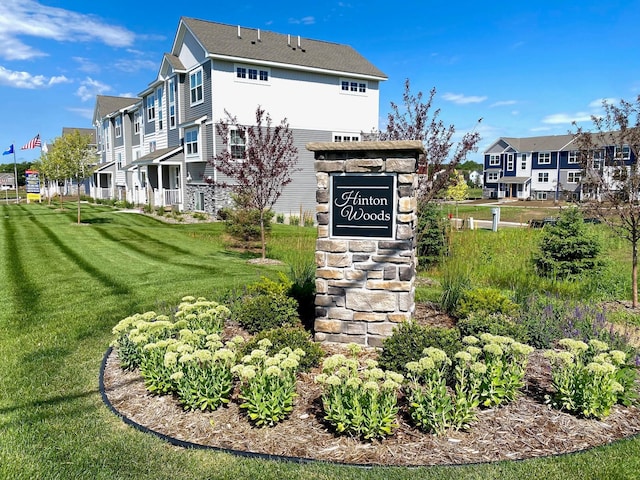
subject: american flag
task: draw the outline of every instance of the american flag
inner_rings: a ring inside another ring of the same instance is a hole
[[[28,143],[21,147],[21,150],[32,149],[37,148],[35,147],[40,147],[41,145],[40,135],[38,133],[33,139],[28,142]]]

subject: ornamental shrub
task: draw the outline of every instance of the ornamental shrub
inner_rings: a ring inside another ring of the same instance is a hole
[[[242,353],[245,355],[256,349],[261,340],[266,338],[270,341],[271,345],[266,349],[268,354],[274,354],[287,347],[293,350],[299,349],[305,352],[304,356],[299,359],[299,371],[306,371],[318,365],[324,354],[320,344],[313,341],[308,331],[300,327],[280,327],[263,331],[258,333],[242,347]]]
[[[284,295],[272,294],[259,294],[259,295],[243,297],[242,301],[238,302],[234,305],[233,317],[238,321],[240,325],[250,333],[254,334],[262,331],[285,326],[296,326],[300,324],[298,313],[298,305],[295,299]]]
[[[380,368],[406,374],[406,364],[411,361],[416,361],[420,359],[425,348],[434,347],[442,349],[450,359],[461,349],[460,335],[458,330],[454,328],[450,329],[446,328],[421,325],[413,321],[400,323],[394,330],[391,336],[385,339],[379,356]]]
[[[447,252],[448,239],[449,229],[447,220],[443,217],[441,208],[436,203],[430,202],[421,202],[418,209],[418,220],[416,228],[418,265],[423,269],[427,268],[439,262]]]
[[[246,196],[236,194],[232,194],[232,199],[234,204],[233,208],[229,209],[224,212],[225,220],[225,227],[228,233],[235,239],[245,245],[257,241],[261,239],[260,210],[250,207]],[[271,230],[271,221],[274,215],[272,210],[264,211],[264,228],[267,235]]]
[[[456,315],[460,318],[463,318],[474,312],[489,314],[493,314],[497,313],[507,315],[511,315],[517,312],[518,308],[517,304],[499,290],[494,288],[478,288],[467,290],[462,294],[455,311]]]

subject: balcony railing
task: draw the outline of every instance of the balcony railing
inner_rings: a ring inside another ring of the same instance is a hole
[[[181,203],[180,189],[164,189],[164,206],[177,205]]]

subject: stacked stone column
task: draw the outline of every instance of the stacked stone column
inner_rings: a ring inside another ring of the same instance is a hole
[[[381,346],[383,340],[390,335],[397,324],[411,318],[415,308],[415,291],[417,202],[416,198],[418,157],[425,152],[420,141],[392,141],[386,142],[308,143],[307,148],[315,153],[318,236],[316,247],[316,299],[315,340],[322,342],[358,343],[369,346]],[[393,234],[391,238],[331,237],[331,175],[345,174],[382,174],[396,176]]]

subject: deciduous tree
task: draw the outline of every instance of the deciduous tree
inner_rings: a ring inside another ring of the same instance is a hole
[[[605,101],[603,104],[604,114],[600,116],[591,116],[593,128],[589,131],[575,125],[574,140],[582,167],[582,206],[586,216],[594,216],[609,226],[619,236],[630,242],[632,249],[632,301],[635,308],[638,304],[638,244],[640,240],[640,172],[638,164],[640,157],[640,95],[633,101],[621,100],[618,105]]]
[[[229,180],[217,181],[218,186],[229,189],[247,200],[247,205],[260,211],[260,219],[262,258],[266,259],[265,216],[280,197],[285,186],[292,182],[292,173],[297,172],[298,152],[293,142],[293,135],[285,118],[277,125],[273,127],[271,117],[264,109],[258,106],[255,113],[255,125],[241,125],[236,117],[225,111],[226,118],[220,120],[215,129],[222,140],[222,150],[208,162]]]
[[[46,171],[51,168],[50,174],[55,175],[55,180],[72,179],[76,180],[77,186],[77,223],[81,224],[81,191],[80,186],[81,182],[90,176],[96,163],[96,155],[95,150],[91,145],[92,140],[90,135],[83,135],[77,130],[72,131],[54,139],[45,158]]]

